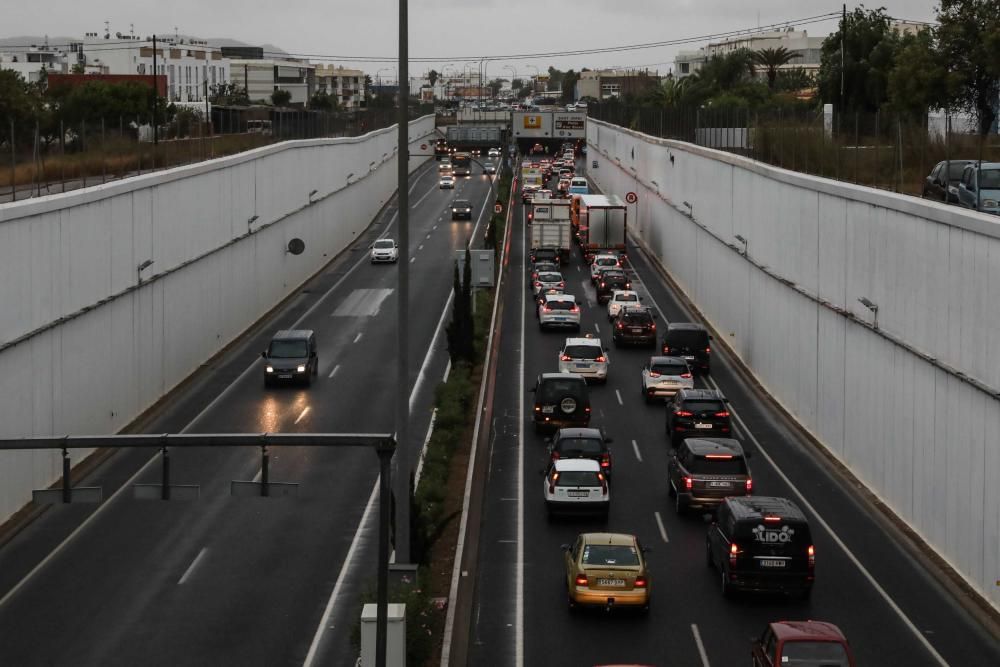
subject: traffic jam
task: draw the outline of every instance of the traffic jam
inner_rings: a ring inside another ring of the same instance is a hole
[[[543,469],[539,471],[544,510],[550,525],[575,521],[594,528],[561,545],[564,605],[573,613],[646,613],[658,603],[654,590],[658,583],[668,605],[670,582],[654,582],[650,563],[659,555],[637,535],[617,530],[612,509],[618,490],[625,496],[634,482],[615,470],[615,450],[633,447],[640,462],[644,459],[628,423],[611,422],[602,416],[631,400],[644,405],[649,418],[663,420],[659,446],[666,450],[666,469],[655,470],[678,517],[689,523],[704,522],[704,561],[720,597],[808,600],[813,590],[818,558],[808,518],[794,500],[769,494],[752,476],[753,452],[734,429],[729,400],[711,381],[713,337],[700,322],[666,320],[631,268],[627,250],[627,219],[635,195],[594,194],[587,178],[576,174],[580,146],[566,142],[551,156],[541,144],[534,145],[520,164],[519,182],[524,210],[527,296],[539,333],[523,340],[526,347],[559,348],[539,373],[526,368],[525,418],[533,424],[535,437],[525,436],[526,457],[534,453],[533,445],[544,451]],[[750,649],[753,665],[855,665],[850,645],[837,625],[819,620],[774,621],[759,629]],[[619,387],[608,391],[609,378]]]

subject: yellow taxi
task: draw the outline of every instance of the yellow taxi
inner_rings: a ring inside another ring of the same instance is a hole
[[[647,549],[643,548],[636,537],[628,534],[606,533],[582,533],[572,545],[563,545],[567,596],[568,604],[571,610],[580,607],[603,607],[610,610],[616,607],[627,607],[648,611],[650,603],[651,585],[645,557]]]

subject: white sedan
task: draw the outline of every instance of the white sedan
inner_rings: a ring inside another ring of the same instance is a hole
[[[454,189],[455,185],[455,179],[454,175],[450,174],[444,174],[440,177],[439,184],[439,189]]]
[[[499,158],[501,154],[499,148],[491,148],[488,153],[488,157],[495,158],[493,157]]]
[[[557,272],[539,272],[532,285],[533,293],[536,297],[549,289],[557,289],[561,291],[565,288],[565,281],[561,273]]]
[[[371,247],[370,257],[372,264],[385,262],[394,263],[398,261],[398,247],[396,243],[393,239],[380,239],[375,241]]]
[[[595,256],[590,266],[591,276],[591,281],[595,283],[597,282],[597,278],[600,271],[607,268],[620,268],[619,258],[615,255],[607,254],[600,254]]]
[[[630,290],[614,290],[610,299],[607,305],[608,321],[613,321],[623,307],[630,306],[638,306],[641,300],[637,292]]]

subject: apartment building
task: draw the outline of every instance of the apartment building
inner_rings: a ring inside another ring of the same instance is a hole
[[[607,69],[582,72],[576,84],[575,91],[575,99],[592,98],[599,100],[627,95],[638,95],[646,90],[659,84],[661,79],[658,72],[650,72],[644,69]]]
[[[365,84],[365,73],[361,70],[349,69],[342,66],[322,65],[315,67],[315,93],[325,93],[335,98],[341,109],[350,110],[360,108],[364,100]]]
[[[761,32],[731,37],[708,44],[696,50],[682,50],[675,56],[674,75],[680,79],[697,71],[712,57],[724,55],[743,49],[751,51],[783,48],[799,56],[779,69],[801,68],[811,73],[819,72],[822,44],[826,37],[810,37],[806,30],[798,31],[791,27],[784,30]]]
[[[222,47],[222,51],[225,56],[230,57],[231,79],[235,85],[246,88],[251,101],[269,101],[273,92],[280,89],[288,91],[291,95],[290,105],[306,105],[316,90],[315,65],[305,61],[289,58],[265,57],[262,47]]]

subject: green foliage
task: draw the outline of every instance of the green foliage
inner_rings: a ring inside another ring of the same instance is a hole
[[[810,73],[802,68],[791,68],[789,69],[780,70],[777,74],[773,88],[774,92],[796,92],[811,88],[816,85],[816,80]]]
[[[436,81],[440,78],[440,74],[436,70],[432,69],[428,72],[428,80],[432,89],[435,85]]]
[[[513,91],[519,91],[523,88],[525,84],[523,80],[519,78],[513,78],[511,85]]]
[[[141,122],[151,121],[153,103],[155,94],[150,88],[138,83],[113,83],[101,81],[94,81],[75,87],[62,87],[50,92],[49,99],[55,111],[56,118],[64,120],[68,124],[74,124],[83,121],[89,123],[98,123],[103,119],[107,122],[118,122],[119,117],[137,119]]]
[[[278,107],[283,107],[290,103],[291,99],[291,94],[289,91],[282,89],[277,89],[271,94],[270,99],[273,106]]]
[[[575,88],[577,83],[580,78],[580,74],[571,69],[563,75],[561,82],[561,101],[564,103],[572,102],[575,98]]]
[[[0,69],[0,143],[7,143],[10,139],[10,122],[14,122],[15,139],[20,142],[33,135],[34,127],[34,120],[41,107],[41,98],[36,88],[26,82],[19,73],[12,70]]]
[[[769,88],[774,91],[779,68],[789,63],[793,60],[801,57],[801,54],[790,52],[784,47],[768,48],[756,51],[751,54],[751,62],[764,68],[767,78]]]
[[[454,262],[453,291],[453,311],[452,318],[446,329],[446,333],[450,355],[453,364],[457,364],[462,362],[471,363],[474,357],[474,348],[473,339],[474,333],[471,309],[471,263],[469,249],[467,246],[465,263],[461,279],[459,275],[458,262]]]
[[[884,9],[868,10],[862,5],[847,14],[836,32],[829,36],[823,43],[818,81],[822,101],[833,104],[842,111],[876,111],[888,100],[889,76],[894,66],[901,42],[899,35],[892,29],[891,18]],[[841,98],[841,69],[844,73],[844,94]],[[841,68],[842,49],[841,45],[843,35],[843,64]]]
[[[250,103],[246,88],[237,85],[233,83],[222,83],[211,86],[209,98],[212,105],[233,106],[248,106]]]
[[[889,76],[889,105],[895,111],[917,117],[923,116],[928,108],[948,106],[947,81],[948,73],[938,53],[931,30],[923,30],[914,35],[910,34],[902,38],[896,64]]]
[[[996,0],[941,0],[937,13],[938,27],[939,58],[949,67],[947,90],[950,106],[972,113],[978,119],[980,134],[986,135],[997,116],[996,105],[1000,89],[1000,3]]]
[[[315,110],[331,112],[338,110],[339,106],[336,97],[321,91],[316,93],[310,98],[309,107]]]

